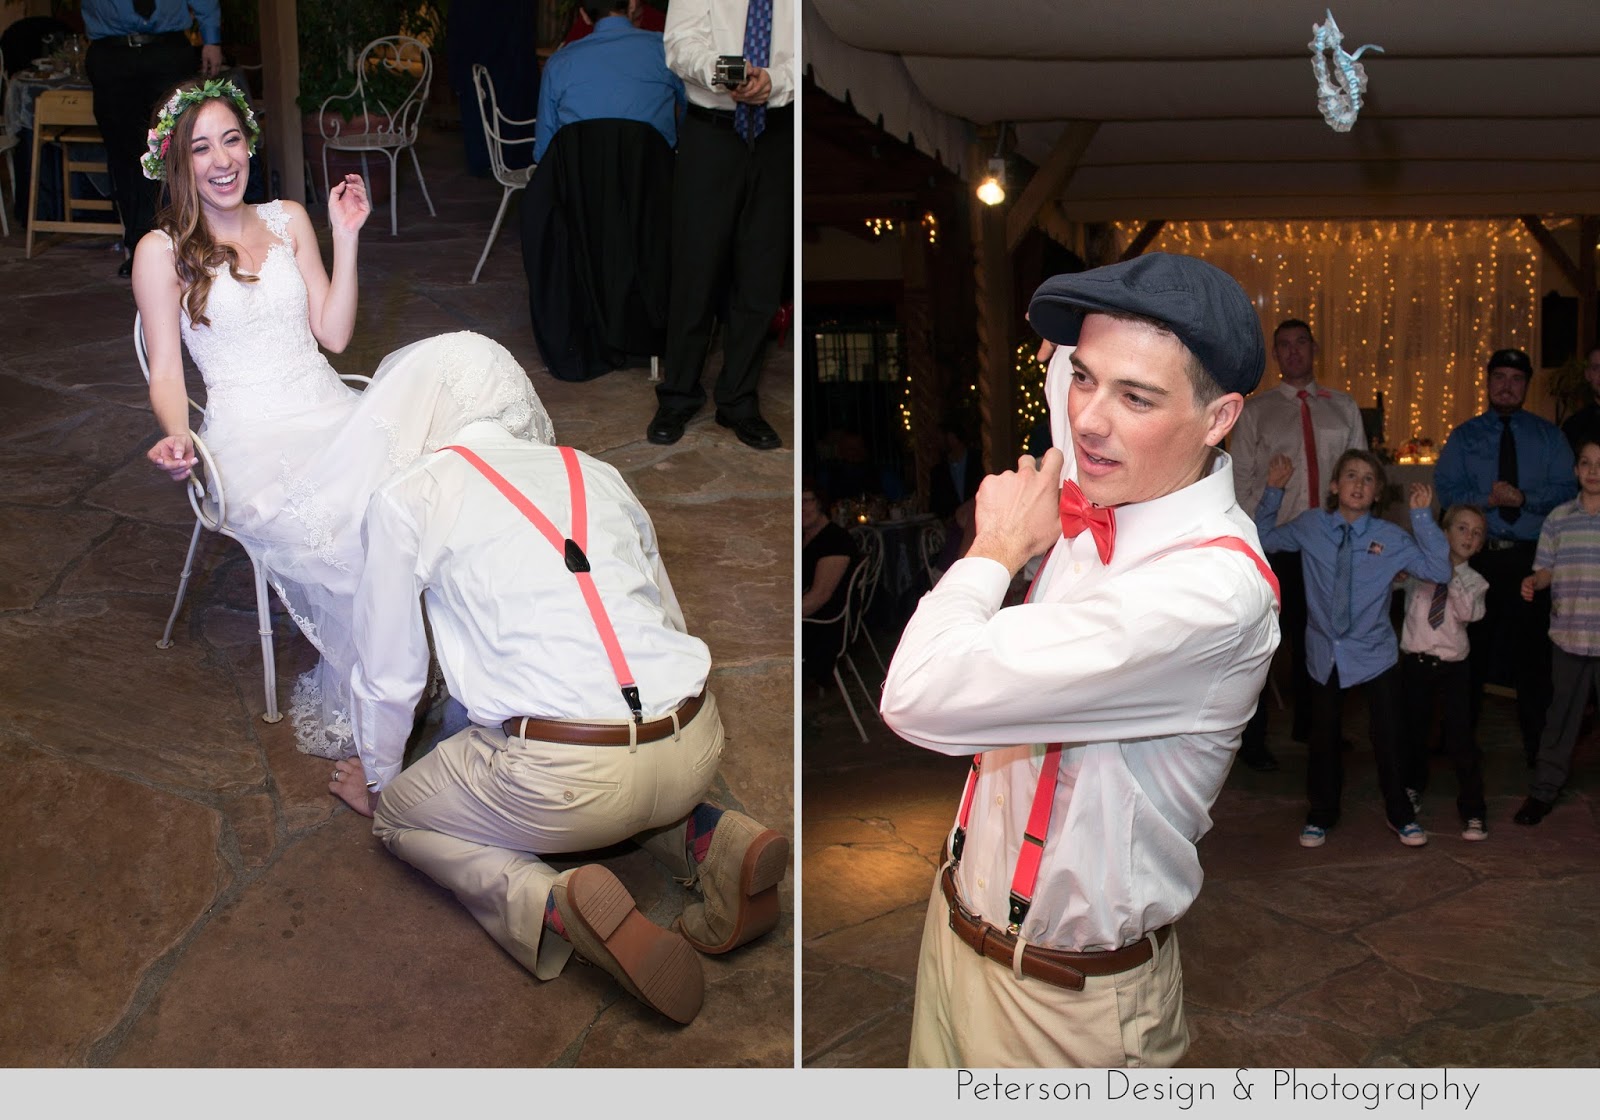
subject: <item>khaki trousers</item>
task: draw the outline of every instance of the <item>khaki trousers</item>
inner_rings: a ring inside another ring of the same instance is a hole
[[[1189,1046],[1183,1011],[1181,966],[1175,932],[1147,963],[1119,975],[1087,978],[1082,992],[1059,988],[1033,978],[1017,980],[1010,969],[976,953],[949,929],[947,906],[936,877],[926,917],[918,968],[909,1063],[912,1068],[1095,1068],[1175,1065]]]
[[[551,936],[541,948],[546,899],[559,873],[537,857],[591,850],[682,821],[701,799],[715,773],[723,745],[723,731],[714,697],[708,692],[701,710],[676,736],[636,746],[583,746],[506,736],[501,730],[472,726],[444,741],[384,790],[374,821],[374,832],[390,851],[451,890],[496,942],[542,980],[557,976],[573,951],[563,939]]]

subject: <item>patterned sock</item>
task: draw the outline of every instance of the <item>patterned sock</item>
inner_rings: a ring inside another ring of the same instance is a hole
[[[553,891],[547,897],[544,919],[545,926],[553,932],[564,939],[566,938],[566,931],[557,906]]]
[[[695,864],[700,863],[707,857],[712,840],[713,833],[724,810],[708,803],[699,803],[691,814],[688,820],[686,830],[686,844]]]

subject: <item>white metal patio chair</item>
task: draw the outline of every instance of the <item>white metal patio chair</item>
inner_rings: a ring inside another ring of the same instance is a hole
[[[238,540],[227,524],[228,504],[222,478],[209,449],[192,428],[189,434],[198,462],[187,480],[186,495],[196,518],[173,605],[162,636],[156,644],[159,649],[171,648],[173,628],[185,596],[201,531],[205,529]],[[278,723],[282,717],[277,702],[275,657],[269,599],[264,572],[251,555],[263,665],[264,689],[266,708],[262,718],[267,723]],[[141,370],[148,385],[150,372],[142,327],[142,317],[136,312],[134,327],[134,347]],[[371,379],[362,375],[340,375],[346,383],[365,386]],[[206,409],[188,397],[189,407],[203,417]]]
[[[492,77],[483,64],[473,64],[472,74],[482,126],[484,131],[494,178],[503,188],[502,197],[489,235],[471,278],[471,283],[476,283],[482,268],[495,242],[511,197],[515,192],[526,188],[536,168],[531,161],[526,167],[510,168],[507,163],[505,150],[525,144],[532,148],[536,138],[531,134],[521,138],[505,135],[506,126],[533,126],[536,118],[521,120],[507,117],[499,109]]]
[[[0,154],[4,155],[6,178],[10,184],[13,201],[17,194],[16,172],[12,149],[18,146],[19,138],[15,133],[10,132],[3,115],[0,115]],[[0,236],[9,236],[9,207],[6,203],[4,187],[0,184]],[[0,105],[4,104],[8,79],[3,61],[0,61]]]
[[[938,565],[946,543],[947,533],[944,523],[935,523],[924,527],[919,536],[919,546],[920,558],[927,576],[929,588],[935,587],[944,572]]]
[[[839,652],[834,660],[832,675],[862,741],[866,742],[868,738],[840,671],[841,662],[849,668],[870,704],[873,699],[849,652],[859,632],[861,619],[864,615],[864,591],[867,572],[864,564],[858,564],[850,576],[844,605],[839,613],[825,618],[802,618],[802,625],[829,625],[842,623]]]
[[[880,667],[880,674],[886,674],[886,666],[866,625],[866,613],[871,609],[882,574],[885,550],[882,534],[871,526],[857,524],[851,526],[849,530],[861,554],[860,566],[865,572],[864,599],[860,617],[855,624],[860,636],[864,637]]]
[[[391,235],[397,234],[397,161],[400,150],[409,151],[430,215],[436,216],[414,148],[431,82],[432,68],[430,51],[418,40],[402,34],[375,39],[362,50],[355,68],[355,87],[349,92],[328,97],[317,111],[324,145],[322,155],[324,195],[331,189],[327,155],[329,149],[361,153],[364,178],[370,179],[367,163],[368,153],[381,152],[390,162]],[[373,89],[373,77],[380,75],[393,90]],[[339,106],[331,115],[328,107]]]

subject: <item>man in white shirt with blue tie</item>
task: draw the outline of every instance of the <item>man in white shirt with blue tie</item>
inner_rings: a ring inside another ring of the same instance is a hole
[[[1029,306],[1033,329],[1058,345],[1047,380],[1055,444],[1038,463],[1024,455],[1016,471],[987,477],[977,494],[975,543],[921,602],[893,657],[883,695],[882,717],[903,738],[930,749],[975,759],[929,906],[919,963],[910,1065],[1016,1067],[1172,1065],[1188,1047],[1175,923],[1198,895],[1201,873],[1196,848],[1279,639],[1272,581],[1250,519],[1236,506],[1229,458],[1218,449],[1265,365],[1261,333],[1251,302],[1231,277],[1197,259],[1149,253],[1131,261],[1045,281]],[[1049,553],[1027,602],[1002,609],[1009,582],[1031,557]]]
[[[451,890],[499,944],[542,980],[554,978],[574,952],[607,970],[634,997],[680,1023],[694,1019],[704,994],[698,951],[722,954],[774,928],[789,841],[738,812],[705,803],[724,738],[715,698],[705,687],[711,659],[705,643],[688,634],[647,514],[614,468],[582,453],[515,438],[490,420],[464,426],[449,446],[401,471],[374,495],[363,524],[367,561],[356,596],[352,720],[360,758],[337,762],[329,789],[375,822],[375,833],[391,851]],[[672,933],[646,920],[611,871],[593,863],[558,874],[537,857],[598,849],[633,837],[699,892]],[[451,696],[464,705],[473,723],[402,772],[401,760],[430,664],[424,604],[435,653]]]

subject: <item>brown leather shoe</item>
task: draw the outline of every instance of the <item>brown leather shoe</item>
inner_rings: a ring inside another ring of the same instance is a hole
[[[638,911],[630,894],[613,873],[601,865],[587,865],[568,871],[557,879],[552,892],[570,943],[578,955],[610,973],[635,998],[677,1022],[687,1024],[695,1018],[703,1003],[703,975],[699,959],[682,935],[653,924]]]
[[[739,812],[724,811],[715,828],[708,853],[697,869],[696,880],[704,901],[688,905],[678,923],[688,943],[706,954],[722,954],[772,930],[779,917],[778,885],[784,877],[790,850],[790,840]]]

